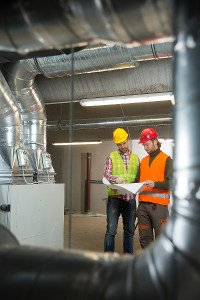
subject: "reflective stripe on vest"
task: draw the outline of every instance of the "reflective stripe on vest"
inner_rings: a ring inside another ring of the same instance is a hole
[[[112,161],[112,175],[118,177],[122,177],[128,181],[128,183],[130,183],[134,181],[137,174],[138,164],[138,158],[136,154],[130,153],[130,160],[129,164],[128,171],[126,171],[126,168],[120,154],[119,155],[118,151],[115,151],[111,153],[110,154]],[[109,187],[107,187],[108,195],[108,196],[115,195],[119,195],[121,194],[117,192]]]
[[[148,191],[142,191],[137,194],[142,195],[147,195],[151,196],[156,197],[167,199],[170,199],[170,195],[167,194],[157,193],[152,192]]]
[[[154,159],[149,167],[149,163],[150,157],[149,155],[146,157],[142,159],[140,167],[140,182],[146,181],[147,180],[151,180],[155,182],[157,181],[161,181],[165,180],[164,178],[164,174],[165,170],[166,160],[169,156],[162,152],[160,152]],[[138,200],[141,201],[155,203],[163,205],[168,205],[169,203],[170,195],[170,191],[168,190],[162,190],[145,187],[145,188],[140,191]]]

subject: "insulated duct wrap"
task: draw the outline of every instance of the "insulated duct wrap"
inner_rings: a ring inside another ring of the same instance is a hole
[[[155,45],[154,44],[148,45],[143,45],[139,47],[132,48],[128,48],[117,45],[107,44],[109,45],[100,45],[93,48],[87,48],[81,51],[74,53],[74,74],[81,74],[99,72],[132,68],[136,66],[138,61],[168,58],[172,56],[172,43],[167,43]],[[45,77],[49,78],[58,77],[62,77],[71,75],[71,63],[72,55],[61,54],[61,55],[44,57],[35,59],[38,68]]]

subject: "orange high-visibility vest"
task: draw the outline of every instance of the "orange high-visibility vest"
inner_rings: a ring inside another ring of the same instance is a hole
[[[155,182],[158,181],[164,181],[164,175],[166,160],[169,156],[162,152],[160,152],[155,158],[152,162],[150,166],[149,165],[150,155],[142,159],[140,167],[140,182],[143,182],[147,180],[151,180]],[[170,191],[168,190],[160,190],[146,187],[140,191],[139,194],[138,200],[141,201],[154,203],[164,205],[168,205],[169,203],[170,195]]]

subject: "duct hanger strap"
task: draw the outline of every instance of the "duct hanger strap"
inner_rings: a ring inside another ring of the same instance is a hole
[[[24,125],[37,125],[46,126],[46,120],[23,120],[22,123]]]
[[[146,195],[156,197],[167,199],[170,199],[170,195],[160,193],[156,193],[147,191],[142,191],[137,194],[142,195]]]

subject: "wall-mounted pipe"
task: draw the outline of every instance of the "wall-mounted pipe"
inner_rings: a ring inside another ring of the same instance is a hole
[[[91,172],[91,153],[87,153],[87,199],[86,212],[90,212],[90,188]]]

